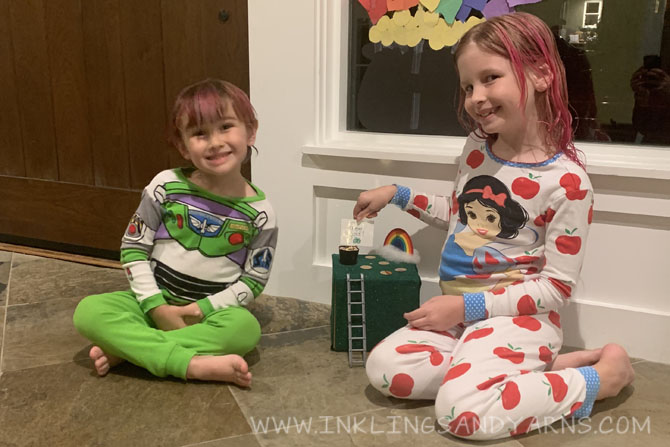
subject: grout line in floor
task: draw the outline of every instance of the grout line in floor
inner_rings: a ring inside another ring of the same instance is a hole
[[[75,299],[80,299],[76,297],[71,297],[69,298],[56,298],[48,299],[41,301],[28,302],[28,303],[7,304],[7,308],[10,307],[16,307],[32,305],[40,304],[45,303],[53,303],[61,301],[71,301]]]
[[[243,415],[251,433],[251,426],[249,423],[249,417],[246,413],[242,406],[241,406],[239,401],[235,394],[235,393],[232,386],[230,385],[225,385],[228,387],[229,391],[233,398],[238,408]]]
[[[4,347],[6,339],[7,321],[7,311],[9,304],[10,297],[11,279],[13,267],[14,254],[13,253],[10,255],[9,266],[9,270],[7,280],[7,286],[5,290],[5,302],[3,319],[2,334],[2,340],[0,344],[0,376],[2,373],[2,369],[4,357]]]
[[[193,444],[189,444],[181,446],[182,447],[190,447],[205,446],[211,443],[223,440],[230,440],[238,438],[241,438],[246,436],[253,435],[253,433],[248,433],[246,434],[234,435],[226,437],[213,439],[205,441],[198,442]]]
[[[321,328],[325,328],[331,326],[328,324],[324,325],[305,328],[296,329],[283,331],[269,333],[265,334],[261,334],[262,337],[279,335],[291,333],[296,332],[300,332],[317,329]]]
[[[258,437],[258,433],[254,433],[250,423],[250,417],[239,401],[234,388],[228,385],[229,390],[238,407],[238,408],[243,415],[248,426],[250,430],[249,434],[253,436],[260,445],[260,442]],[[278,335],[304,331],[327,327],[330,325],[321,325],[323,326],[318,326],[285,331],[275,332],[267,334],[262,334],[262,337]],[[243,434],[238,436],[244,436]],[[221,439],[227,439],[226,437]]]

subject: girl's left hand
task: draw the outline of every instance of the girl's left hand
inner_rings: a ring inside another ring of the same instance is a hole
[[[444,295],[431,298],[414,311],[404,314],[403,317],[408,320],[409,324],[418,329],[424,330],[441,331],[445,331],[456,325],[464,321],[464,302],[462,296]]]

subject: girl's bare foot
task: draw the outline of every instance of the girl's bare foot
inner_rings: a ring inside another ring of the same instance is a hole
[[[600,388],[595,400],[599,400],[618,395],[620,391],[634,380],[635,373],[628,355],[622,346],[613,343],[603,346],[600,360],[592,366],[598,373],[600,380]]]
[[[592,366],[601,359],[602,348],[598,348],[600,349],[576,351],[558,355],[548,370],[555,371],[562,370],[568,368],[575,368],[585,366]]]
[[[243,387],[250,386],[252,376],[248,369],[248,364],[241,356],[234,354],[219,356],[194,356],[188,366],[186,375],[188,379],[210,380],[231,382]]]
[[[110,354],[106,354],[101,348],[97,346],[93,346],[89,352],[89,356],[93,362],[97,373],[100,376],[105,376],[109,372],[110,368],[124,361],[124,360],[119,357]]]

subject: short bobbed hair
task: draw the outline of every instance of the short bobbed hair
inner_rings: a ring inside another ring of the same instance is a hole
[[[258,123],[254,110],[246,93],[236,86],[229,82],[216,79],[207,79],[186,87],[178,94],[167,125],[167,138],[171,145],[180,150],[184,147],[182,136],[184,130],[212,123],[224,118],[228,106],[231,105],[238,119],[243,122],[248,132],[256,132]]]

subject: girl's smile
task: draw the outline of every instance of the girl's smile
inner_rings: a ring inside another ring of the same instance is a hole
[[[216,165],[224,163],[232,153],[232,151],[223,151],[221,152],[217,152],[211,155],[205,157],[207,160]]]

